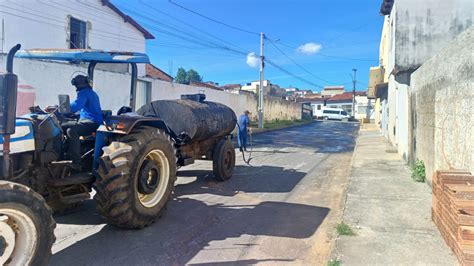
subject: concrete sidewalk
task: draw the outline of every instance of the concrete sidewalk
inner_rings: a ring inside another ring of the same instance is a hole
[[[388,264],[393,265],[456,265],[457,261],[444,241],[431,219],[431,189],[426,184],[414,182],[410,176],[411,172],[408,166],[400,158],[398,154],[390,152],[391,147],[374,125],[364,125],[360,132],[353,158],[351,174],[347,191],[347,197],[343,217],[343,221],[354,230],[356,236],[338,236],[331,258],[339,261],[344,265]]]

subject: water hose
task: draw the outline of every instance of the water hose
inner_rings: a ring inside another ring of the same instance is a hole
[[[253,133],[249,132],[249,137],[250,151],[248,154],[248,159],[246,159],[245,152],[243,148],[244,147],[239,147],[240,152],[241,150],[243,161],[249,166],[253,166],[249,164],[252,158],[253,145],[252,142],[253,142],[252,138],[252,134]],[[242,144],[243,143],[243,139],[241,135],[242,134],[236,134],[238,135],[240,139],[240,143]],[[237,126],[240,133],[241,130],[240,125],[237,122]]]

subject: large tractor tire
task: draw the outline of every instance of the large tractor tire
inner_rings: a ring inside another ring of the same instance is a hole
[[[26,186],[6,181],[0,181],[0,265],[46,265],[51,255],[51,248],[55,240],[54,231],[56,224],[52,216],[52,212],[42,197]]]
[[[220,181],[224,181],[229,180],[232,176],[234,172],[236,156],[235,153],[235,149],[231,141],[227,139],[223,139],[218,143],[214,149],[213,154],[213,172],[216,179]]]
[[[96,200],[99,213],[111,224],[124,228],[131,228],[135,229],[142,228],[151,224],[160,216],[173,191],[176,178],[176,158],[174,148],[169,136],[162,130],[150,127],[141,127],[136,129],[130,134],[121,138],[117,141],[104,148],[104,152],[101,158],[98,170],[99,176],[94,185],[96,192],[94,199]]]

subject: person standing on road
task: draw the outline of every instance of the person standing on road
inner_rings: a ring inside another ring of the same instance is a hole
[[[247,109],[239,118],[238,123],[239,126],[237,134],[238,142],[239,147],[240,151],[247,151],[247,141],[248,133],[250,129],[249,127],[250,125],[250,119],[249,117],[250,113]]]

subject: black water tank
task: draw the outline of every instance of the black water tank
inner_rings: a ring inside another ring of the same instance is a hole
[[[230,134],[235,128],[237,120],[236,116],[232,109],[223,104],[206,101],[184,100],[159,100],[146,104],[136,112],[141,115],[161,118],[175,134],[179,135],[185,133],[191,140],[191,142],[203,140]]]

